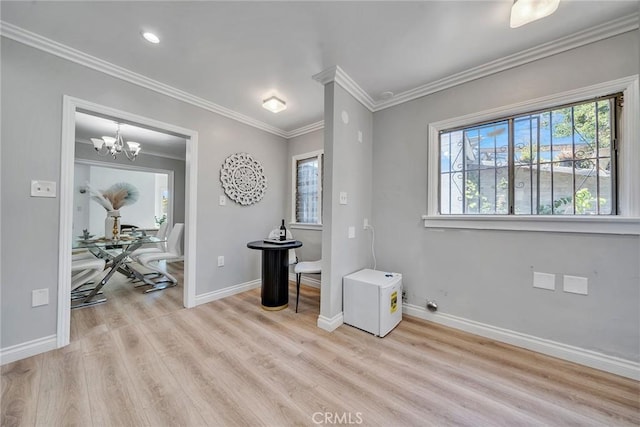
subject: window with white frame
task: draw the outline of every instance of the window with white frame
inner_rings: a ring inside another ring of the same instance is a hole
[[[292,157],[292,222],[297,224],[318,225],[322,224],[322,169],[323,151],[315,151],[315,152],[297,155]]]
[[[429,124],[429,140],[427,213],[423,216],[425,227],[574,232],[589,233],[640,234],[640,161],[640,96],[638,75],[620,79]]]
[[[622,107],[622,94],[618,93],[592,100],[579,102],[483,123],[440,132],[440,214],[588,215],[617,215],[616,188],[617,125],[616,120]]]

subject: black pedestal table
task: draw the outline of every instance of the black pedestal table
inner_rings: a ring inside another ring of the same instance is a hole
[[[261,293],[262,305],[264,309],[273,311],[285,309],[288,305],[288,289],[289,259],[288,250],[302,246],[302,242],[298,241],[282,244],[269,243],[261,240],[247,243],[248,248],[262,251],[262,288]]]

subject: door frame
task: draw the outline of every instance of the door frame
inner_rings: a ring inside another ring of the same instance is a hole
[[[197,199],[198,132],[153,119],[141,116],[73,97],[64,94],[63,103],[61,149],[60,204],[59,240],[58,302],[57,317],[57,348],[70,344],[71,303],[70,299],[71,283],[71,266],[74,176],[75,148],[75,114],[77,110],[109,116],[136,124],[179,135],[186,139],[185,182],[185,238],[183,304],[187,309],[196,306],[195,280],[196,275]]]

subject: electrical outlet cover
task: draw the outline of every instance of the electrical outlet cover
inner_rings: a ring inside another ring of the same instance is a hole
[[[563,280],[563,289],[565,292],[583,295],[588,295],[588,279],[584,277],[572,276],[568,275],[564,275]]]
[[[555,275],[546,273],[534,272],[533,275],[533,287],[536,288],[551,290],[555,290]]]

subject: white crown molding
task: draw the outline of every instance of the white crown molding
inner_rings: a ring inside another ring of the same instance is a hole
[[[324,85],[334,81],[342,87],[371,112],[375,111],[374,109],[375,105],[374,100],[345,72],[337,65],[334,65],[311,77],[315,80]]]
[[[29,46],[114,77],[204,109],[253,127],[281,137],[286,138],[287,133],[283,130],[234,111],[189,93],[152,79],[119,66],[90,55],[78,50],[57,42],[4,21],[0,21],[0,35]]]
[[[401,93],[387,100],[381,101],[373,104],[373,111],[378,111],[456,86],[471,81],[563,52],[634,30],[639,29],[639,15],[635,14],[630,16],[617,19],[571,35],[486,63]]]
[[[634,30],[639,28],[639,14],[632,14],[600,25],[487,63],[452,75],[398,94],[388,100],[376,101],[337,65],[326,69],[311,77],[323,85],[332,82],[336,82],[373,113],[378,111],[471,81],[478,79],[566,51]],[[95,70],[218,114],[267,132],[288,139],[323,128],[323,120],[289,131],[285,131],[168,85],[131,71],[3,21],[0,21],[0,35]]]
[[[295,129],[291,131],[287,132],[285,138],[290,139],[302,135],[313,132],[314,131],[319,130],[324,128],[324,121],[323,120]]]

